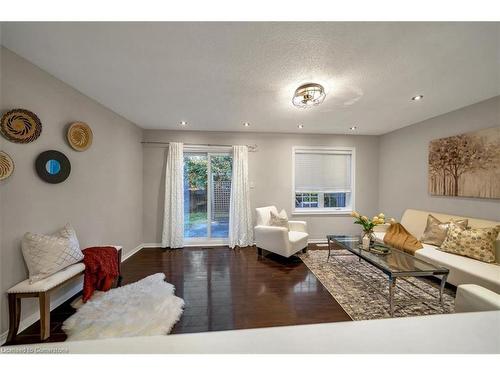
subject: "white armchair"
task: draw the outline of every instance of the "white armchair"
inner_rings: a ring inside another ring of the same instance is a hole
[[[307,251],[308,236],[307,229],[307,223],[304,221],[289,221],[289,230],[283,227],[273,226],[269,225],[271,211],[277,214],[279,214],[275,206],[256,208],[256,225],[254,229],[255,241],[259,254],[262,255],[262,249],[266,250],[288,258],[292,255],[300,251]]]

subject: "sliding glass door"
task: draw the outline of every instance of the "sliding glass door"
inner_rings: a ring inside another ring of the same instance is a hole
[[[232,159],[229,153],[195,152],[184,152],[184,234],[186,242],[225,242],[228,236],[230,191],[231,187]]]

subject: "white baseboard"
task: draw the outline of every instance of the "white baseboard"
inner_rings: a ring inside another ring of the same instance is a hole
[[[211,242],[203,243],[205,242],[200,242],[198,243],[190,243],[184,244],[183,248],[184,247],[199,247],[218,246],[228,246],[228,244],[223,242]],[[146,243],[142,244],[145,249],[147,249],[157,247],[162,247],[161,243],[157,243],[149,242],[151,243]]]
[[[122,255],[122,262],[126,260],[139,251],[146,246],[144,245],[146,244],[141,244],[139,245],[125,254]]]
[[[228,244],[226,243],[205,243],[199,242],[201,243],[193,243],[185,244],[184,247],[201,247],[220,246],[228,246]],[[161,248],[163,244],[159,243],[143,243],[141,248]],[[320,238],[318,239],[310,239],[309,238],[308,243],[313,244],[323,243],[327,243],[327,242],[326,238]],[[141,249],[137,249],[139,250],[135,250],[135,253],[136,252]]]
[[[327,239],[326,238],[322,238],[320,239],[309,239],[308,242],[310,244],[327,243]]]
[[[162,243],[144,243],[142,244],[143,248],[153,248],[162,247],[161,244]]]
[[[58,307],[83,289],[80,284],[76,285],[58,298],[54,300],[51,300],[50,311],[51,311]],[[30,315],[20,321],[18,332],[21,332],[36,322],[40,319],[40,315],[38,311]],[[122,256],[122,262],[129,258],[140,250],[145,247],[146,244],[140,244]],[[8,331],[0,334],[0,345],[2,345],[6,342]]]

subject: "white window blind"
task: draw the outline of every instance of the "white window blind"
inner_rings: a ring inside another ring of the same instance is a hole
[[[352,186],[351,187],[352,153],[349,151],[330,151],[300,150],[295,151],[295,192],[351,192]]]

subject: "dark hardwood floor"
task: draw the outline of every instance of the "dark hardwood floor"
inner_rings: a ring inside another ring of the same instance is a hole
[[[183,316],[173,329],[172,334],[264,327],[343,321],[350,320],[348,315],[298,257],[285,258],[265,252],[264,257],[259,257],[254,247],[231,250],[226,247],[205,248],[186,248],[182,250],[143,249],[125,261],[122,265],[123,285],[137,281],[149,275],[160,272],[165,274],[168,282],[176,286],[176,294],[185,300],[185,308]],[[68,301],[51,312],[51,336],[47,341],[64,341],[66,337],[62,329],[62,322],[75,312]],[[39,323],[37,322],[19,334],[13,344],[22,344],[39,342]]]

